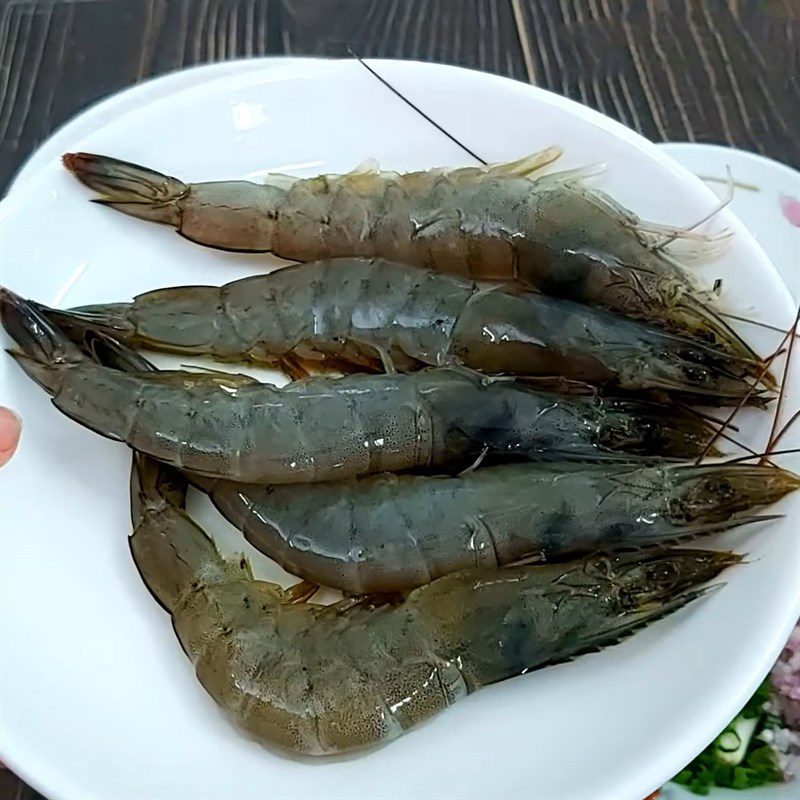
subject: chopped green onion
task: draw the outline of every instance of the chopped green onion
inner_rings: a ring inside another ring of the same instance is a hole
[[[759,722],[759,718],[755,717],[746,718],[739,716],[733,722],[730,729],[723,733],[716,741],[717,753],[719,760],[732,766],[738,766],[742,761]],[[725,740],[726,747],[722,745]],[[728,746],[733,743],[732,747]]]
[[[734,753],[740,748],[742,741],[738,734],[734,731],[727,731],[720,735],[717,740],[717,746],[719,750],[725,753]]]
[[[714,786],[738,789],[746,789],[784,780],[777,753],[771,745],[771,731],[780,730],[780,720],[770,713],[767,707],[770,697],[769,682],[765,681],[740,713],[722,733],[693,761],[673,778],[674,782],[685,786],[692,792],[699,795],[707,795]]]

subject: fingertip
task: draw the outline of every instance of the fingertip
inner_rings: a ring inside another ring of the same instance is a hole
[[[0,407],[0,468],[9,461],[14,454],[17,448],[21,434],[22,424],[21,418],[13,411],[5,407]]]

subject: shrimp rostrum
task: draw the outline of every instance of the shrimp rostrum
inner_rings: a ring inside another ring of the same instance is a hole
[[[133,216],[174,226],[182,236],[198,243],[227,250],[271,252],[289,260],[309,261],[340,256],[380,257],[479,279],[515,280],[556,296],[602,307],[676,331],[689,332],[739,357],[754,357],[748,347],[710,307],[704,293],[695,289],[687,270],[665,251],[665,242],[683,238],[703,252],[715,253],[720,243],[689,231],[681,231],[644,223],[607,196],[584,186],[585,171],[576,170],[537,177],[534,173],[560,156],[556,147],[515,162],[475,168],[439,169],[402,174],[365,169],[342,175],[323,175],[308,179],[270,174],[263,185],[245,181],[189,183],[125,161],[86,153],[68,153],[62,160],[78,179],[98,193],[98,202]]]
[[[144,582],[172,618],[174,630],[203,687],[241,729],[262,743],[298,753],[317,755],[345,752],[386,743],[479,688],[610,645],[704,594],[703,584],[741,559],[733,553],[692,550],[620,555],[555,566],[517,566],[500,569],[475,569],[452,574],[395,599],[346,599],[329,607],[309,603],[305,584],[285,592],[277,585],[253,579],[246,559],[224,560],[210,539],[182,509],[185,488],[180,477],[144,457],[135,457],[132,485],[132,555]]]
[[[248,541],[291,573],[312,582],[338,588],[349,594],[404,591],[455,571],[475,566],[498,567],[527,558],[549,561],[611,549],[662,546],[754,522],[773,519],[772,515],[754,515],[751,510],[774,502],[800,487],[800,477],[769,465],[711,463],[695,466],[589,465],[573,462],[501,465],[482,468],[460,476],[383,475],[304,486],[251,486],[222,480],[194,479],[224,516],[243,532]]]
[[[132,302],[88,306],[67,312],[38,307],[79,340],[85,328],[102,330],[133,345],[181,353],[207,354],[226,361],[248,360],[277,365],[292,373],[305,362],[331,361],[336,366],[407,371],[424,366],[464,366],[487,373],[517,374],[544,380],[559,379],[622,390],[667,392],[694,401],[715,405],[747,397],[753,403],[763,402],[761,393],[752,391],[750,378],[765,371],[757,359],[730,356],[690,336],[679,336],[599,309],[498,284],[484,284],[379,259],[340,259],[292,266],[266,275],[253,276],[221,286],[187,286],[155,290],[139,296]]]
[[[297,381],[280,389],[245,376],[184,372],[129,372],[98,364],[27,302],[5,290],[0,293],[0,318],[20,350],[11,352],[25,372],[51,394],[56,408],[82,425],[175,466],[203,474],[252,483],[303,483],[419,467],[462,470],[483,453],[514,458],[569,457],[600,457],[623,453],[663,456],[702,452],[710,434],[706,423],[686,411],[628,400],[566,397],[537,392],[509,381],[484,382],[480,377],[446,369],[431,369],[405,375],[358,375]],[[104,336],[114,358],[139,370],[140,356]]]

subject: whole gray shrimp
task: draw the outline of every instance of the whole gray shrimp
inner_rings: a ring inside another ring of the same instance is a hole
[[[303,377],[303,361],[333,360],[333,364],[407,371],[426,365],[445,366],[461,365],[487,373],[506,373],[549,379],[555,376],[572,381],[634,390],[659,389],[714,403],[748,392],[747,377],[761,362],[727,357],[702,342],[677,336],[598,309],[497,284],[483,284],[383,260],[341,259],[292,266],[269,274],[249,277],[221,286],[187,286],[155,290],[138,296],[133,302],[89,306],[65,312],[39,307],[63,328],[81,335],[86,327],[102,330],[133,345],[181,353],[204,353],[225,361],[248,360],[278,365],[296,377]]]
[[[216,507],[258,549],[290,572],[311,582],[337,588],[349,594],[404,591],[455,571],[475,566],[498,567],[530,557],[546,562],[613,548],[638,548],[668,544],[775,517],[749,514],[756,507],[772,503],[800,486],[800,477],[770,465],[724,464],[654,467],[626,464],[589,465],[574,463],[496,465],[455,477],[385,475],[304,486],[256,486],[200,478],[194,482],[209,495]]]
[[[601,557],[559,565],[474,569],[452,574],[400,597],[348,598],[328,607],[307,602],[314,589],[303,583],[287,591],[275,584],[253,579],[247,560],[225,561],[209,537],[183,512],[185,486],[177,475],[137,454],[132,479],[133,557],[145,584],[172,618],[173,628],[203,687],[239,727],[263,744],[310,755],[341,753],[386,743],[478,689],[610,645],[705,594],[701,585],[741,559],[733,553],[696,550],[677,550]]]
[[[359,375],[298,381],[280,389],[245,376],[180,372],[126,372],[96,363],[25,300],[4,289],[0,293],[0,319],[21,350],[10,352],[26,373],[50,393],[58,410],[85,426],[180,468],[250,483],[303,483],[418,467],[463,469],[483,453],[508,457],[595,457],[624,453],[665,456],[702,452],[710,434],[706,423],[685,410],[632,401],[565,397],[537,392],[505,380],[485,384],[480,377],[446,369],[432,369],[406,375]],[[137,353],[108,339],[106,348],[129,370],[151,368]]]
[[[719,251],[720,242],[695,233],[644,222],[605,195],[581,184],[587,170],[574,170],[532,178],[534,173],[560,156],[560,148],[551,148],[518,161],[475,168],[438,169],[402,174],[369,168],[342,175],[323,175],[308,179],[269,174],[264,185],[243,181],[187,183],[138,165],[89,153],[64,154],[63,163],[78,179],[99,194],[98,202],[133,216],[174,226],[185,239],[226,250],[270,252],[289,260],[308,261],[341,256],[380,257],[482,280],[516,280],[554,296],[605,308],[678,332],[688,332],[738,357],[756,358],[750,349],[710,307],[708,292],[696,290],[687,270],[664,250],[674,239],[687,239],[701,254]]]

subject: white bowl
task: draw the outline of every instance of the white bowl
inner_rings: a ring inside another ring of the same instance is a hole
[[[57,798],[399,798],[606,798],[640,800],[691,759],[735,714],[773,663],[798,613],[798,507],[792,498],[781,504],[787,518],[760,531],[739,532],[714,541],[751,552],[751,563],[731,572],[724,589],[614,648],[483,690],[391,745],[359,757],[310,764],[277,755],[244,738],[226,721],[196,681],[165,616],[140,582],[127,551],[129,451],[93,435],[63,417],[7,357],[0,360],[0,402],[20,410],[26,425],[19,452],[2,473],[0,557],[0,757],[53,800]],[[368,156],[399,170],[470,162],[466,155],[354,62],[304,60],[248,70],[167,94],[62,145],[133,160],[190,180],[244,177],[272,167],[301,174],[348,170]],[[514,158],[557,142],[566,149],[563,168],[604,160],[609,169],[598,185],[645,218],[681,225],[702,217],[718,200],[710,190],[643,138],[597,113],[540,89],[489,75],[431,64],[375,61],[378,71],[490,162]],[[0,281],[16,291],[59,306],[118,299],[164,284],[224,282],[263,268],[269,258],[221,253],[194,246],[163,227],[151,226],[89,203],[86,192],[51,159],[0,206]],[[787,328],[793,319],[792,304],[772,265],[742,225],[726,211],[711,226],[732,228],[735,242],[723,259],[698,269],[708,282],[723,275],[729,307]],[[192,509],[227,552],[243,548],[239,537],[198,499]],[[762,448],[772,420],[753,411],[740,417],[743,440]],[[753,327],[747,337],[762,353],[771,350],[779,337]],[[245,547],[261,577],[289,577]],[[798,407],[798,385],[793,374],[785,408]],[[784,446],[798,446],[793,433]]]

